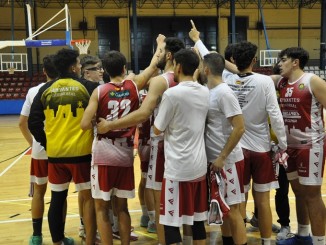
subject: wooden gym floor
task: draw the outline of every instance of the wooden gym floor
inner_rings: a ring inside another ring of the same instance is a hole
[[[0,147],[1,151],[0,158],[0,185],[1,189],[0,196],[0,244],[12,245],[27,244],[32,231],[31,214],[30,212],[31,200],[28,196],[29,188],[29,178],[30,156],[23,153],[29,146],[24,139],[18,127],[18,115],[2,116],[0,118]],[[79,221],[77,195],[74,188],[74,184],[71,183],[68,196],[68,208],[66,226],[66,235],[75,239],[75,244],[83,244],[81,240],[78,236]],[[141,214],[140,206],[136,191],[136,198],[129,201],[129,207],[132,220],[132,224],[135,228],[135,233],[139,235],[138,241],[131,243],[135,245],[142,244],[152,245],[157,243],[155,234],[147,233],[146,229],[139,226],[139,221]],[[217,226],[210,227],[206,225],[207,235],[207,244],[222,244],[221,237],[220,228]],[[45,199],[45,211],[43,227],[44,244],[48,245],[52,244],[47,221],[47,211],[49,206],[50,196],[50,191],[47,191]],[[247,223],[247,228],[248,244],[255,245],[261,244],[258,231],[253,231],[251,225]],[[297,228],[295,214],[295,205],[294,196],[291,191],[289,194],[291,209],[291,223],[292,231],[295,232]],[[135,172],[136,186],[138,186],[140,175],[139,159],[136,156],[135,165]],[[274,202],[274,191],[271,194],[271,204],[274,224],[277,219]],[[253,209],[253,203],[251,195],[248,202],[247,211],[250,216]],[[322,190],[324,202],[326,200],[326,186],[324,182]],[[115,240],[115,244],[120,244],[119,240]],[[275,234],[271,237],[275,240]],[[3,161],[12,157],[11,160]]]

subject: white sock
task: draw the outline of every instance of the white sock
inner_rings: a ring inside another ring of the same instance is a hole
[[[309,236],[310,234],[310,225],[306,225],[298,224],[298,235],[301,236]]]
[[[155,211],[148,211],[148,215],[150,219],[150,221],[155,222]]]
[[[113,221],[112,231],[115,232],[119,231],[118,217],[114,215],[113,214],[113,219],[114,223]]]
[[[148,216],[148,211],[146,205],[141,205],[142,213],[144,216]]]
[[[182,244],[187,245],[192,245],[193,244],[192,241],[192,236],[189,236],[183,235],[183,240]]]
[[[324,245],[325,243],[325,236],[312,236],[313,244],[316,245]]]
[[[262,245],[271,245],[271,238],[261,238],[262,242]]]

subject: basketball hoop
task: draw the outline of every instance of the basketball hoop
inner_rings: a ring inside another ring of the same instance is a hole
[[[12,73],[13,75],[16,69],[14,67],[10,67],[6,70],[8,70],[8,73],[12,75]]]
[[[78,40],[71,40],[71,44],[75,45],[79,50],[79,53],[82,54],[88,54],[88,49],[90,45],[91,41],[91,40],[84,39],[80,39]]]

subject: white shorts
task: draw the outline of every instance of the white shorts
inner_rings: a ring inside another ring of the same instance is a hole
[[[224,167],[224,171],[227,177],[226,194],[225,200],[228,205],[232,205],[241,203],[245,201],[245,197],[243,181],[244,167],[244,160],[242,160],[235,163],[226,163]]]
[[[164,172],[164,164],[165,160],[164,151],[164,141],[160,138],[158,139],[152,136],[151,141],[151,149],[150,158],[146,182],[146,188],[156,190],[161,190],[162,188],[162,183]]]

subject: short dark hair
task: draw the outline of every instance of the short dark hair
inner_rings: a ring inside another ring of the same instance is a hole
[[[257,50],[257,46],[251,42],[243,41],[234,45],[236,46],[234,46],[233,58],[237,67],[239,71],[241,71],[249,67],[256,55]]]
[[[128,65],[126,59],[124,55],[118,51],[115,51],[114,50],[106,52],[103,58],[103,65],[104,69],[108,74],[111,78],[119,76],[121,76],[123,73],[124,66]]]
[[[174,59],[176,64],[180,64],[182,68],[183,74],[187,76],[193,76],[194,73],[197,68],[198,68],[199,64],[199,58],[197,54],[193,51],[189,49],[182,49],[180,50],[174,54]]]
[[[279,55],[279,58],[283,58],[281,57],[286,56],[289,58],[294,59],[299,59],[299,67],[303,70],[309,59],[309,52],[304,49],[300,47],[289,47],[291,48],[287,48],[281,51]]]
[[[59,76],[59,74],[57,70],[55,65],[54,64],[54,55],[46,55],[43,59],[43,67],[45,72],[47,76],[53,80]]]
[[[90,65],[96,65],[96,64],[101,62],[101,61],[98,57],[90,55],[85,55],[87,56],[82,57],[80,61],[82,67],[81,68],[82,74],[83,74],[86,67]]]
[[[232,62],[231,61],[231,57],[233,57],[234,47],[235,49],[235,44],[229,43],[226,47],[224,51],[224,56],[225,60]]]
[[[69,69],[70,67],[71,66],[77,63],[77,59],[79,56],[79,52],[76,50],[69,49],[65,48],[63,48],[56,53],[54,57],[54,64],[59,73],[60,76],[70,73]]]
[[[218,76],[222,76],[223,71],[225,67],[225,59],[220,54],[216,53],[212,53],[205,55],[203,58],[203,64],[208,66],[212,74],[213,75]]]
[[[180,50],[185,48],[185,45],[183,41],[178,38],[174,37],[168,37],[164,39],[166,44],[165,49],[166,50],[170,52],[171,52],[172,56],[174,56],[174,54]]]

